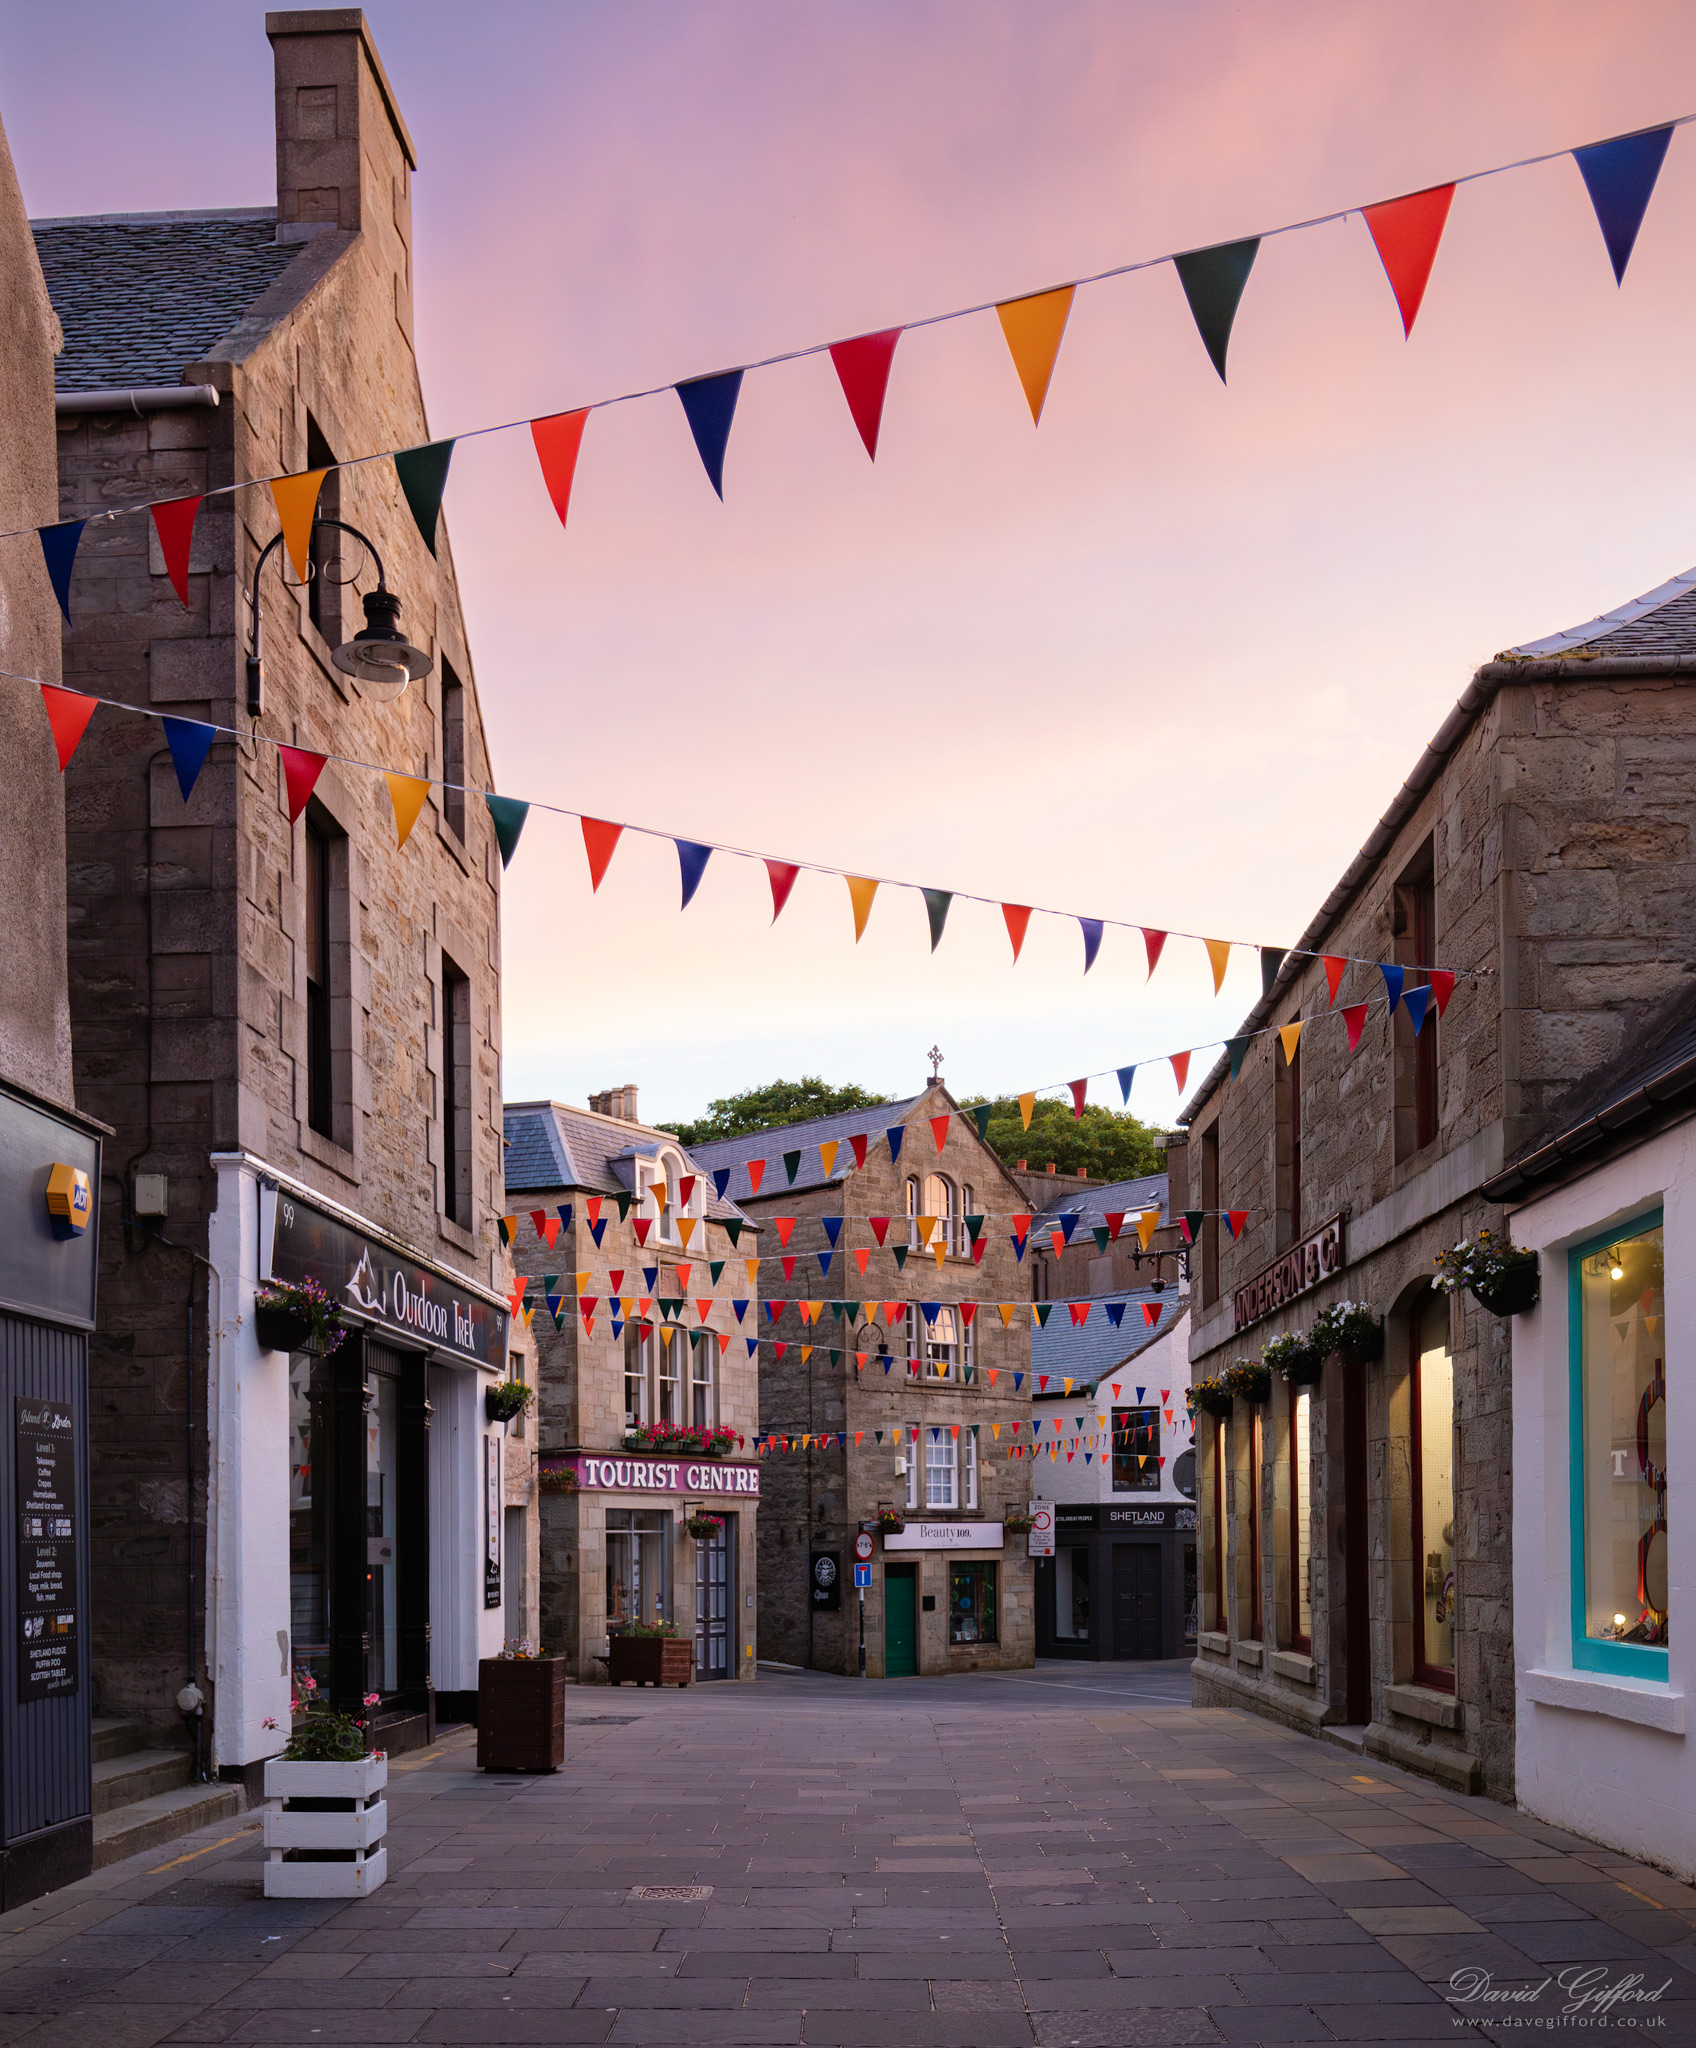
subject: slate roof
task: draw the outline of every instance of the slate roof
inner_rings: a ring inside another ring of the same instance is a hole
[[[1621,659],[1696,655],[1696,572],[1695,568],[1673,578],[1640,597],[1583,624],[1504,651],[1498,661],[1559,659],[1563,657]]]
[[[635,1183],[634,1160],[637,1153],[650,1158],[662,1145],[676,1148],[700,1172],[700,1161],[668,1133],[568,1105],[539,1101],[503,1105],[506,1197],[560,1189],[610,1194],[632,1191]],[[734,1203],[715,1196],[708,1180],[705,1213],[711,1219],[737,1219],[744,1214]]]
[[[300,253],[302,244],[277,244],[274,207],[206,212],[94,216],[36,220],[31,226],[49,295],[64,332],[64,349],[55,366],[55,388],[64,393],[109,387],[179,385],[186,366],[203,359]]]
[[[1031,1370],[1034,1375],[1049,1374],[1054,1391],[1046,1395],[1033,1393],[1033,1399],[1075,1398],[1101,1379],[1128,1365],[1153,1342],[1167,1334],[1189,1307],[1189,1298],[1169,1287],[1160,1293],[1147,1288],[1100,1298],[1093,1303],[1087,1324],[1074,1328],[1064,1302],[1057,1302],[1046,1327],[1031,1329]],[[1108,1302],[1127,1304],[1121,1327],[1115,1328],[1104,1313]],[[1153,1327],[1145,1323],[1143,1303],[1159,1304],[1160,1317]],[[1060,1395],[1059,1380],[1069,1376],[1075,1381],[1071,1397]]]
[[[1058,1199],[1034,1218],[1032,1229],[1039,1234],[1055,1226],[1055,1220],[1063,1214],[1076,1213],[1080,1219],[1074,1231],[1074,1243],[1080,1236],[1086,1240],[1092,1228],[1104,1224],[1107,1211],[1130,1214],[1159,1205],[1162,1225],[1171,1220],[1167,1211],[1168,1177],[1163,1173],[1110,1183],[1066,1182],[1064,1199]]]
[[[765,1159],[773,1162],[762,1182],[761,1196],[797,1193],[844,1181],[855,1166],[847,1140],[860,1134],[883,1142],[887,1129],[899,1124],[925,1099],[922,1093],[911,1098],[829,1115],[693,1147],[690,1155],[708,1171],[725,1167],[744,1168],[749,1160]],[[822,1172],[817,1146],[834,1140],[843,1147],[828,1179]],[[798,1149],[804,1153],[793,1186],[785,1180],[781,1165],[782,1154]],[[746,1201],[752,1193],[745,1173],[734,1175],[730,1185]]]

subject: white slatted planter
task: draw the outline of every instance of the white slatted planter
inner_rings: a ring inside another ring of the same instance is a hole
[[[266,1763],[264,1786],[267,1803],[263,1819],[263,1842],[270,1855],[265,1866],[264,1892],[267,1897],[352,1897],[368,1895],[386,1880],[386,1849],[380,1846],[387,1827],[387,1803],[379,1796],[387,1782],[387,1759],[365,1759],[351,1763],[299,1763],[272,1759]],[[349,1802],[342,1811],[296,1811],[284,1802],[327,1799]],[[287,1860],[287,1851],[345,1851],[345,1861]]]

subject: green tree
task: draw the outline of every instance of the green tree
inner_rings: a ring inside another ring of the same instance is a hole
[[[866,1091],[857,1085],[831,1086],[820,1077],[803,1075],[799,1081],[778,1080],[709,1102],[707,1113],[698,1119],[660,1126],[673,1131],[685,1148],[735,1137],[827,1115],[877,1106],[889,1098]]]
[[[1010,1166],[1023,1158],[1034,1172],[1042,1172],[1053,1162],[1058,1174],[1075,1176],[1079,1168],[1087,1169],[1091,1181],[1117,1181],[1164,1171],[1164,1154],[1154,1143],[1158,1131],[1127,1112],[1116,1112],[1103,1105],[1086,1104],[1081,1120],[1074,1118],[1069,1102],[1040,1097],[1035,1103],[1029,1131],[1024,1128],[1017,1100],[997,1097],[988,1123],[988,1142]]]

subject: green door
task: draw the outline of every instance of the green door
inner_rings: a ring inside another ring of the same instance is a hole
[[[917,1676],[916,1637],[916,1572],[913,1566],[885,1567],[884,1578],[885,1673],[887,1677]]]

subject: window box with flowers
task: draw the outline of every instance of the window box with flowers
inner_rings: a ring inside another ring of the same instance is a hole
[[[716,1428],[660,1422],[650,1422],[628,1431],[624,1439],[624,1448],[629,1451],[654,1451],[679,1456],[699,1456],[723,1458],[731,1455],[740,1441],[736,1432],[727,1426]]]
[[[262,1350],[302,1353],[328,1358],[338,1349],[345,1336],[338,1309],[324,1289],[309,1278],[296,1284],[273,1281],[261,1282],[255,1297],[255,1331]]]
[[[1540,1266],[1537,1252],[1519,1248],[1487,1229],[1435,1257],[1438,1287],[1451,1294],[1466,1286],[1485,1309],[1498,1316],[1509,1317],[1524,1313],[1537,1304],[1540,1293]]]
[[[297,1673],[291,1706],[294,1722],[284,1750],[264,1764],[263,1846],[269,1852],[264,1874],[265,1897],[328,1898],[367,1896],[386,1880],[387,1807],[381,1796],[387,1778],[387,1754],[369,1750],[365,1721],[321,1704],[313,1678]],[[378,1703],[374,1692],[363,1703],[367,1710]]]
[[[877,1526],[879,1533],[885,1536],[904,1534],[907,1524],[904,1516],[893,1508],[880,1509],[877,1519]]]

